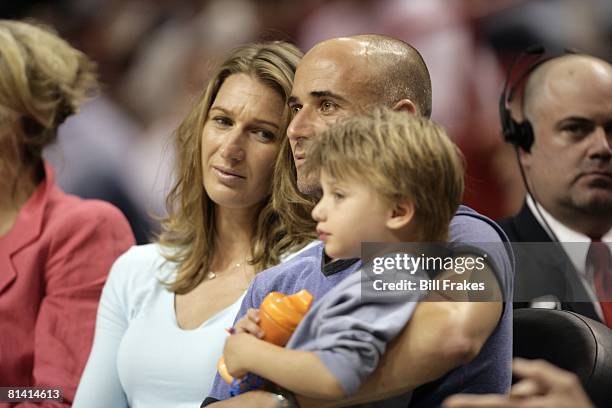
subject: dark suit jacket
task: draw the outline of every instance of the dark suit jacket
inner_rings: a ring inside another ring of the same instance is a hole
[[[567,300],[588,300],[588,295],[573,265],[560,244],[554,242],[537,220],[525,202],[520,212],[516,215],[498,222],[509,238],[511,242],[530,242],[551,243],[544,245],[514,245],[516,259],[515,292],[515,308],[527,307],[530,301],[542,296],[551,295],[560,300],[562,309],[571,311],[581,314],[597,321],[601,321],[594,308],[592,303],[587,301],[571,302]]]

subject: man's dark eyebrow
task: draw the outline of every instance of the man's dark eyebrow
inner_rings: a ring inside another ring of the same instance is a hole
[[[559,127],[569,123],[574,123],[587,124],[592,122],[592,120],[584,117],[576,116],[570,116],[568,117],[562,118],[562,119],[558,121],[556,125]]]
[[[560,122],[567,122],[571,121],[580,122],[588,122],[592,121],[591,119],[583,117],[577,116],[568,116],[570,117],[566,117],[559,121]]]
[[[314,91],[310,92],[310,95],[315,98],[322,98],[326,97],[336,99],[342,101],[347,102],[347,100],[341,96],[330,91]]]
[[[341,96],[330,91],[312,91],[308,94],[312,97],[316,99],[326,98],[330,98],[338,100],[342,102],[347,102],[347,100]],[[299,104],[299,98],[295,96],[289,96],[287,104],[290,106],[295,104]]]

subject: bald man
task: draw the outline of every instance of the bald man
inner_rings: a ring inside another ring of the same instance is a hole
[[[448,395],[458,392],[503,393],[509,389],[511,352],[511,309],[500,302],[424,302],[418,306],[410,324],[388,350],[377,370],[352,398],[337,402],[316,401],[298,397],[301,407],[345,406],[374,401],[375,406],[437,406]],[[306,54],[297,69],[289,105],[295,115],[288,129],[291,152],[283,155],[288,162],[281,168],[294,174],[277,177],[283,180],[297,177],[297,187],[301,193],[311,197],[320,195],[319,180],[306,176],[301,170],[310,144],[330,125],[343,118],[363,112],[376,105],[385,105],[408,114],[431,115],[431,85],[426,65],[417,51],[404,42],[383,36],[363,35],[329,40],[317,45]],[[258,274],[246,295],[239,316],[243,315],[250,308],[258,308],[265,294],[273,290],[291,293],[306,287],[319,299],[338,282],[359,267],[358,259],[334,261],[326,258],[320,242],[286,263]],[[504,298],[508,298],[512,289],[510,260],[501,240],[506,237],[496,224],[466,207],[461,207],[450,225],[449,241],[461,246],[484,242],[500,244],[484,251],[495,268],[489,268],[492,285],[501,285]],[[284,397],[266,392],[251,392],[229,399],[229,388],[218,378],[203,406],[213,403],[215,407],[258,407],[293,406]]]
[[[516,215],[500,223],[513,242],[562,242],[557,254],[542,254],[523,259],[516,269],[521,272],[517,277],[516,298],[543,305],[541,301],[548,299],[547,305],[574,311],[612,326],[612,303],[599,301],[612,301],[612,269],[599,267],[596,259],[610,259],[610,245],[612,237],[612,66],[608,62],[587,55],[567,54],[544,63],[533,71],[526,82],[523,100],[523,117],[532,125],[534,140],[530,151],[519,149],[519,159],[532,195],[528,195],[522,210]],[[568,255],[565,269],[556,267],[564,251]],[[561,276],[564,280],[560,285],[553,285]],[[573,285],[571,293],[560,290]],[[535,274],[534,261],[538,270]],[[576,242],[583,245],[570,244]]]
[[[375,105],[386,105],[394,109],[429,117],[432,109],[432,97],[431,84],[428,70],[420,54],[413,48],[404,42],[387,37],[372,35],[362,35],[353,37],[328,40],[317,45],[308,52],[300,63],[296,72],[292,94],[289,100],[289,106],[295,115],[287,131],[297,171],[298,188],[303,194],[316,195],[320,187],[317,178],[309,180],[301,174],[301,168],[309,143],[331,124],[349,115],[358,114]]]

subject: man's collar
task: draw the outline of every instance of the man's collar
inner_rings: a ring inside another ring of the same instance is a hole
[[[322,273],[326,276],[330,276],[334,274],[342,271],[348,268],[360,260],[358,258],[344,259],[333,260],[326,255],[324,249],[324,244],[321,247],[322,254],[321,259],[321,269]]]
[[[572,229],[568,227],[555,218],[538,203],[536,208],[535,200],[528,194],[526,200],[529,208],[540,225],[546,230],[548,230],[542,220],[542,216],[568,255],[577,271],[584,274],[587,253],[589,245],[577,245],[573,243],[579,243],[590,244],[591,240],[588,236]],[[612,229],[602,237],[602,241],[608,243],[612,243]]]
[[[586,235],[570,228],[552,216],[539,202],[537,206],[539,212],[537,211],[535,201],[530,195],[527,195],[526,201],[529,208],[539,223],[543,225],[542,215],[560,242],[591,242],[591,239]],[[600,239],[604,242],[612,242],[612,228]]]

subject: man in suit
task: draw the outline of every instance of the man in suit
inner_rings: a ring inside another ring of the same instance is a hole
[[[515,124],[520,128],[508,131],[508,124],[504,123],[504,134],[512,133],[511,142],[517,145],[519,160],[524,172],[529,194],[520,212],[512,217],[501,221],[500,224],[512,242],[545,242],[550,244],[517,245],[517,275],[515,279],[515,300],[533,304],[543,300],[554,301],[554,306],[573,311],[603,322],[612,328],[612,270],[610,263],[610,244],[612,240],[612,66],[607,62],[588,55],[567,54],[539,64],[528,76],[523,94],[521,112],[512,112],[524,122]]]

